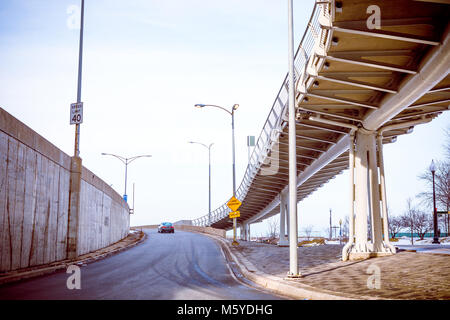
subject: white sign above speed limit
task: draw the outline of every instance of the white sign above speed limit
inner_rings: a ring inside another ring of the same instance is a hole
[[[70,124],[81,124],[83,121],[83,102],[78,102],[80,103],[72,103],[70,106]]]

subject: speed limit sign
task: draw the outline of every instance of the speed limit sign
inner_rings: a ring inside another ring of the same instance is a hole
[[[77,103],[73,103],[69,106],[71,106],[70,111],[70,124],[79,124],[83,122],[83,103],[81,102]]]

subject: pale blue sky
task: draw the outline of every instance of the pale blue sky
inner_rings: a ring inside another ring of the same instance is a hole
[[[123,193],[124,166],[115,158],[100,156],[101,151],[130,157],[141,154],[152,154],[154,158],[137,160],[129,166],[128,193],[131,198],[132,182],[136,184],[136,213],[131,219],[132,225],[149,224],[195,218],[208,212],[208,181],[207,150],[197,145],[189,145],[187,141],[214,142],[212,153],[212,208],[222,205],[231,195],[231,134],[229,115],[216,109],[199,110],[192,106],[196,103],[211,103],[230,107],[235,103],[241,104],[236,114],[237,154],[237,181],[239,185],[247,164],[246,136],[259,134],[287,70],[287,1],[271,0],[222,1],[190,0],[139,0],[86,0],[83,81],[84,122],[81,127],[81,155],[83,164],[113,186],[119,193]],[[69,27],[74,20],[70,8],[81,2],[73,0],[11,0],[0,2],[0,106],[49,140],[69,155],[73,154],[74,127],[69,125],[69,105],[76,100],[78,45],[79,30]],[[448,112],[430,124],[416,127],[414,133],[399,138],[398,142],[385,148],[388,200],[393,213],[401,213],[407,197],[416,195],[424,186],[416,177],[433,159],[442,158],[443,129],[450,123]],[[315,231],[321,232],[328,224],[328,209],[332,208],[337,221],[348,213],[348,174],[344,173],[299,205],[299,228],[312,224]],[[295,37],[297,46],[312,11],[313,1],[294,1]],[[264,222],[251,229],[257,234],[264,234],[267,226]]]

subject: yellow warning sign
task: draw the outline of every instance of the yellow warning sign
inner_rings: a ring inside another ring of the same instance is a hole
[[[237,198],[233,196],[228,202],[227,205],[233,212],[237,210],[241,205],[241,203]]]
[[[240,211],[236,211],[234,212],[230,212],[229,215],[230,219],[236,218],[240,217]]]

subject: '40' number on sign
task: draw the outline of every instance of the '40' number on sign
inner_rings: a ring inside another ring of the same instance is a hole
[[[79,124],[83,122],[83,103],[81,102],[79,103],[75,103],[71,104],[70,115],[70,124]]]

